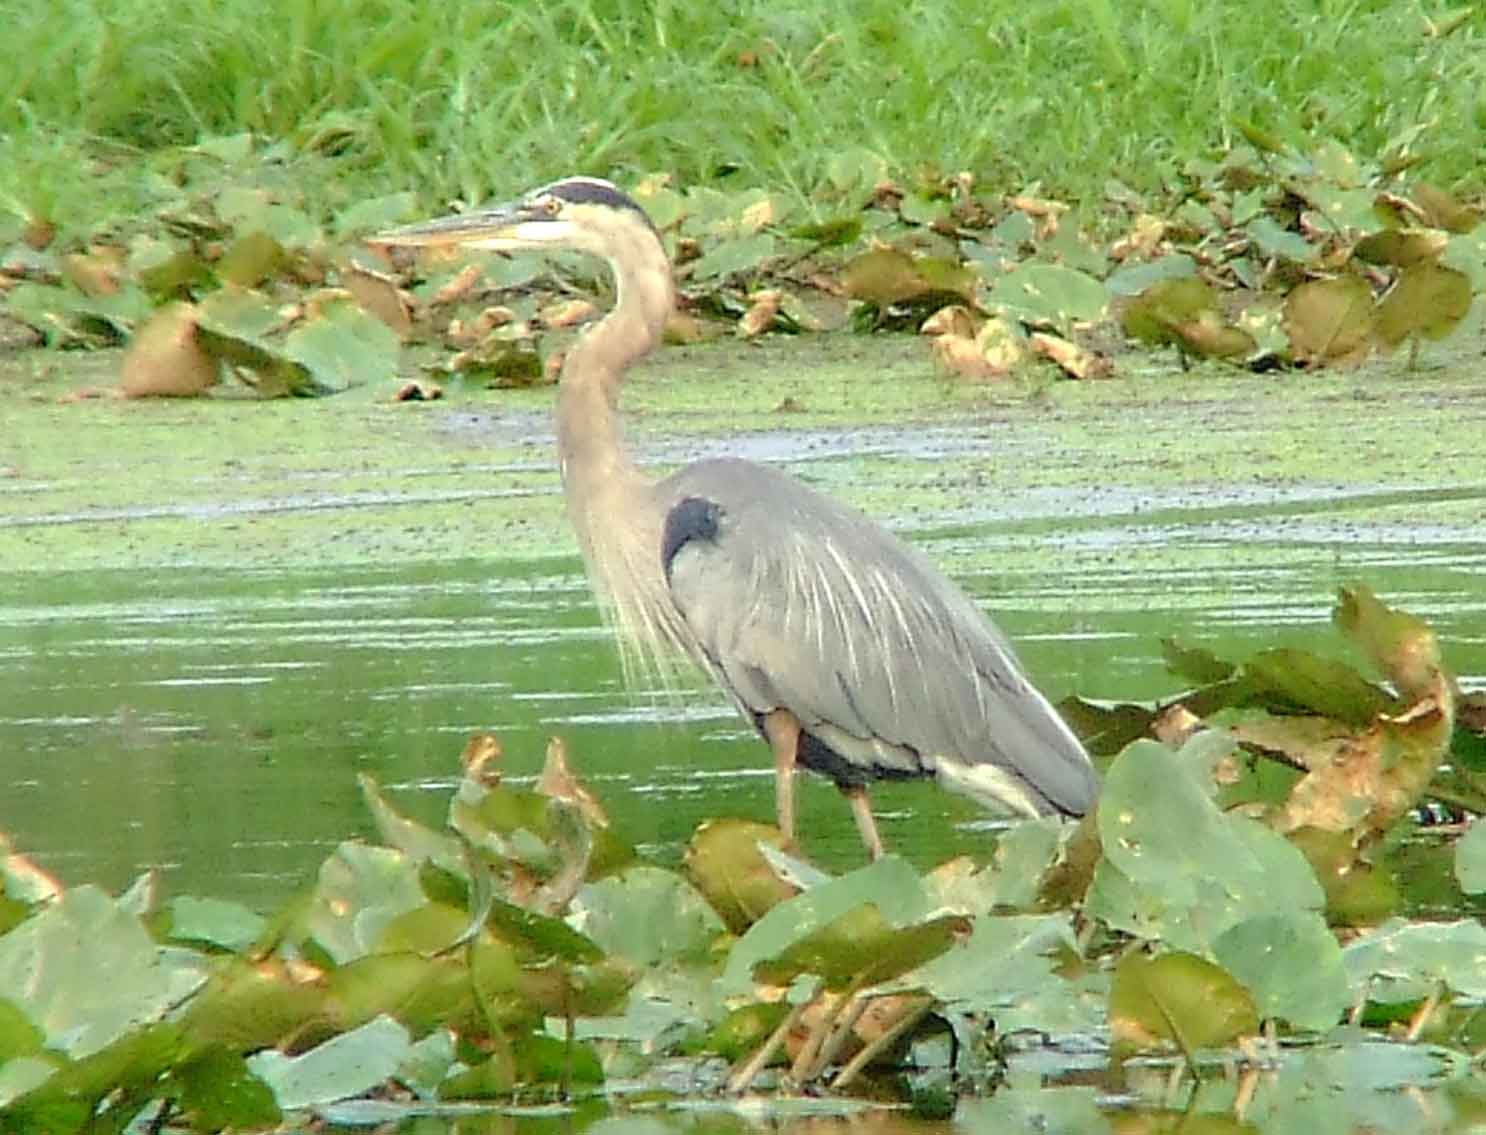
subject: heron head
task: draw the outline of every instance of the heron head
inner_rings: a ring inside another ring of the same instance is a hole
[[[655,230],[641,207],[611,183],[596,178],[576,177],[560,180],[531,191],[513,202],[420,222],[377,234],[370,243],[401,246],[458,246],[499,251],[529,251],[564,248],[610,256],[615,245],[634,233],[636,227],[655,235]]]

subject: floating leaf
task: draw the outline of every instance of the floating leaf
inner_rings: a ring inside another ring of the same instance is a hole
[[[396,373],[398,338],[383,322],[353,303],[341,302],[327,305],[318,314],[290,332],[283,344],[284,356],[305,369],[318,393],[335,393],[363,383],[379,384],[391,381]]]
[[[1109,294],[1103,283],[1083,272],[1056,265],[1029,263],[1018,267],[997,280],[986,300],[987,304],[1026,322],[1047,324],[1065,329],[1074,322],[1093,322],[1103,318],[1107,310]]]
[[[928,913],[928,898],[922,881],[909,865],[895,857],[886,857],[849,874],[814,887],[779,904],[752,925],[733,947],[720,983],[723,991],[751,992],[753,967],[759,962],[776,957],[794,943],[864,903],[873,903],[889,924],[899,927],[916,923]]]
[[[189,1115],[191,1130],[207,1131],[259,1129],[276,1126],[281,1118],[272,1090],[250,1070],[241,1055],[218,1048],[208,1050],[172,1071],[171,1080],[179,1089],[178,1105]]]
[[[1128,746],[1109,768],[1097,815],[1103,854],[1087,903],[1087,912],[1133,934],[1163,939],[1167,944],[1205,952],[1218,934],[1252,915],[1288,910],[1319,910],[1325,896],[1303,855],[1281,836],[1246,816],[1219,811],[1210,794],[1211,765],[1231,751],[1232,741],[1217,733],[1199,733],[1177,753],[1154,741],[1138,741]],[[1183,816],[1181,825],[1171,824],[1171,816]]]
[[[238,903],[186,895],[171,899],[166,908],[169,918],[169,936],[174,940],[206,943],[233,952],[244,952],[262,936],[267,925],[263,917]]]
[[[1370,998],[1381,1001],[1412,1001],[1439,991],[1441,986],[1465,997],[1486,998],[1486,924],[1468,919],[1449,923],[1407,923],[1396,920],[1353,942],[1343,952],[1343,959],[1353,982],[1368,985]]]
[[[1438,230],[1405,229],[1390,229],[1364,237],[1354,246],[1353,255],[1368,263],[1398,267],[1406,267],[1415,263],[1436,261],[1448,247],[1448,238]]]
[[[1289,293],[1284,304],[1284,322],[1294,358],[1312,364],[1345,364],[1359,361],[1367,354],[1373,331],[1373,299],[1368,285],[1358,277],[1347,275],[1303,283]]]
[[[897,978],[946,952],[955,942],[968,936],[972,924],[964,916],[950,915],[907,926],[895,927],[886,920],[875,904],[868,902],[851,909],[793,942],[778,955],[757,962],[752,969],[755,980],[768,985],[785,986],[806,973],[820,978],[828,989],[839,991],[851,987],[867,987]]]
[[[1352,1002],[1353,994],[1336,938],[1318,913],[1288,911],[1280,913],[1258,915],[1232,926],[1213,942],[1213,958],[1247,988],[1261,1017],[1282,1019],[1297,1027],[1321,1032],[1334,1026]]]
[[[759,851],[759,843],[782,844],[784,836],[776,827],[735,819],[704,822],[695,832],[685,854],[685,865],[688,876],[731,932],[741,934],[778,904],[800,893],[801,888],[782,877]]]
[[[217,274],[223,281],[244,288],[257,287],[278,273],[286,261],[286,254],[282,245],[263,230],[253,230],[239,237],[231,244],[216,265]]]
[[[333,960],[341,965],[369,953],[376,945],[385,927],[399,915],[423,906],[427,902],[420,886],[416,863],[398,851],[346,840],[323,862],[306,918],[306,929]]]
[[[193,397],[204,393],[218,382],[221,365],[204,347],[197,332],[196,311],[190,304],[173,303],[157,311],[133,336],[121,364],[120,387],[126,397]]]
[[[1378,305],[1375,322],[1377,336],[1384,343],[1391,347],[1414,335],[1433,340],[1443,338],[1460,323],[1469,310],[1472,300],[1471,282],[1465,274],[1433,263],[1421,262],[1404,267]]]
[[[705,956],[724,927],[718,916],[697,891],[678,875],[655,867],[639,866],[584,886],[575,897],[570,916],[572,923],[608,954],[647,968],[671,961],[695,961]]]
[[[1174,1041],[1191,1064],[1198,1049],[1226,1044],[1258,1031],[1259,1018],[1250,995],[1228,972],[1211,962],[1190,953],[1176,952],[1154,957],[1137,953],[1127,954],[1115,967],[1109,997],[1110,1030],[1115,1049],[1128,1052],[1150,1049],[1162,1041]]]
[[[383,1015],[352,1031],[337,1036],[295,1058],[270,1049],[249,1056],[247,1067],[270,1087],[280,1108],[289,1111],[359,1095],[376,1087],[392,1076],[410,1054],[411,1040],[405,1027]]]
[[[1218,657],[1206,649],[1185,646],[1172,638],[1161,638],[1160,643],[1163,659],[1168,670],[1176,676],[1200,686],[1229,679],[1238,670],[1236,665]]]
[[[1459,234],[1467,233],[1473,230],[1480,221],[1481,217],[1479,212],[1465,205],[1448,192],[1428,182],[1421,182],[1414,185],[1409,196],[1422,212],[1425,223],[1431,227]]]
[[[1456,844],[1454,866],[1455,876],[1463,892],[1470,894],[1486,893],[1486,821],[1477,816]]]
[[[0,938],[0,989],[46,1035],[48,1047],[76,1059],[99,1051],[142,1023],[154,1020],[200,985],[207,975],[199,957],[162,949],[149,938],[137,917],[124,912],[116,901],[92,885],[72,889]]]

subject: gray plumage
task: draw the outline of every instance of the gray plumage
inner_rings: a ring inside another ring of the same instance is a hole
[[[1088,810],[1097,791],[1097,777],[1080,744],[1040,693],[1025,678],[1009,643],[977,607],[923,556],[874,522],[774,469],[724,458],[692,464],[655,486],[662,501],[712,501],[719,513],[715,538],[693,538],[676,549],[668,570],[670,593],[709,669],[750,719],[775,709],[788,709],[810,735],[842,759],[836,763],[801,753],[801,763],[844,784],[863,784],[874,778],[935,776],[946,766],[986,764],[1001,769],[1025,789],[1033,810],[988,789],[973,795],[1017,810],[1079,815]],[[965,777],[943,779],[963,792]]]
[[[947,787],[1019,813],[1081,815],[1093,805],[1099,780],[1081,745],[1024,675],[1009,644],[985,616],[920,554],[867,518],[773,469],[738,460],[699,461],[656,483],[639,472],[623,445],[616,403],[624,371],[658,343],[674,302],[671,270],[659,235],[640,206],[607,182],[572,177],[534,191],[513,204],[413,225],[379,237],[380,244],[469,246],[501,250],[575,249],[607,259],[615,274],[618,296],[614,310],[569,350],[562,372],[557,407],[558,446],[568,510],[596,593],[631,656],[663,662],[668,651],[688,655],[714,677],[770,744],[776,761],[776,809],[785,837],[794,838],[793,772],[801,764],[833,779],[850,801],[864,842],[874,857],[883,852],[865,788],[875,778],[933,777]]]

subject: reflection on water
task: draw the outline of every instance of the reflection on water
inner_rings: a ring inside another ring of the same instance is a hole
[[[549,733],[562,732],[624,835],[658,858],[673,859],[698,821],[718,814],[772,816],[768,754],[710,686],[670,695],[622,690],[615,652],[593,609],[576,561],[472,561],[347,570],[13,574],[0,578],[0,828],[66,880],[120,887],[145,866],[161,867],[173,892],[206,892],[268,908],[283,900],[341,838],[371,831],[354,785],[357,772],[372,773],[405,809],[432,822],[441,818],[464,736],[492,729],[506,744],[508,776],[533,776]],[[1312,494],[1290,494],[1261,507],[1250,497],[1154,512],[1085,507],[1081,515],[1014,516],[910,534],[996,614],[1039,681],[1053,696],[1146,697],[1174,689],[1159,662],[1158,638],[1169,634],[1235,655],[1281,641],[1342,650],[1327,621],[1336,586],[1357,579],[1436,623],[1452,663],[1465,676],[1486,674],[1486,549],[1464,538],[1466,525],[1441,521],[1401,545],[1395,525],[1371,526],[1350,495],[1325,503]],[[928,785],[887,785],[874,796],[889,846],[923,864],[986,846],[984,814]],[[829,866],[853,865],[861,856],[848,812],[828,786],[812,781],[802,796],[809,850]]]

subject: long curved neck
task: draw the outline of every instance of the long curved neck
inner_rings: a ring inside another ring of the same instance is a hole
[[[618,411],[619,388],[626,369],[658,344],[674,301],[671,269],[663,248],[649,225],[637,225],[605,250],[615,274],[618,295],[613,311],[571,348],[562,371],[557,410],[557,440],[568,510],[590,571],[602,591],[614,595],[618,590],[612,577],[622,560],[633,569],[651,543],[658,549],[660,516],[654,514],[647,493],[648,484],[624,446]]]

